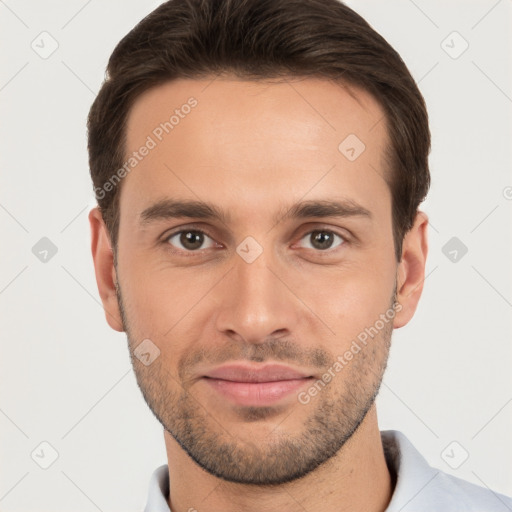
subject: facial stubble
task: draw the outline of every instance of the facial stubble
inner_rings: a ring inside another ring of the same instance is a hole
[[[298,401],[292,405],[269,407],[238,407],[236,411],[239,419],[246,424],[267,420],[283,415],[282,423],[267,434],[264,442],[254,443],[237,435],[219,412],[211,410],[192,394],[182,379],[190,365],[202,360],[210,362],[204,349],[183,359],[177,375],[173,375],[166,363],[172,343],[167,342],[160,355],[150,366],[143,365],[134,354],[139,339],[132,331],[132,326],[123,299],[120,285],[116,282],[116,292],[124,329],[127,335],[131,359],[138,385],[148,406],[159,422],[196,464],[211,474],[226,481],[263,486],[274,486],[302,478],[333,457],[357,431],[377,397],[387,364],[392,332],[392,322],[385,323],[383,329],[365,345],[343,369],[306,405]],[[281,339],[270,339],[260,344],[226,345],[220,359],[257,361],[276,360],[326,367],[336,362],[336,356],[322,348],[306,351],[299,349],[297,345]],[[304,414],[304,407],[310,411],[299,433],[290,434],[285,431],[286,419],[297,413]],[[394,292],[390,308],[396,297]],[[240,421],[235,426],[240,429]],[[217,351],[215,361],[219,360]]]

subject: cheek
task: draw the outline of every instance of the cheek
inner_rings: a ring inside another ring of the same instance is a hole
[[[216,280],[210,271],[191,268],[163,268],[161,263],[148,261],[147,258],[134,258],[124,259],[122,268],[120,262],[120,278],[126,311],[133,332],[139,336],[153,337],[167,343],[171,338],[175,339],[179,332],[179,343],[182,337],[187,338],[188,327],[193,319],[198,320],[198,315],[203,315],[203,311],[211,306],[211,300],[208,296],[208,292],[215,284]]]
[[[393,265],[388,268],[380,267],[381,271],[373,271],[369,268],[354,269],[350,272],[338,271],[322,278],[315,279],[315,286],[306,297],[307,292],[304,288],[304,300],[311,308],[335,333],[335,343],[339,345],[340,350],[363,331],[373,325],[379,319],[381,314],[386,313],[392,303],[394,280]]]

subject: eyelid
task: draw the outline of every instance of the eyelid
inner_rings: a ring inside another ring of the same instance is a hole
[[[165,241],[172,236],[185,231],[195,231],[200,232],[206,235],[211,238],[213,238],[208,229],[204,228],[202,224],[194,223],[185,225],[179,226],[165,231],[160,237],[162,241]]]
[[[301,239],[306,235],[310,234],[317,231],[322,231],[329,232],[335,234],[340,237],[346,242],[352,242],[357,238],[352,233],[352,232],[344,228],[337,226],[333,226],[321,224],[313,224],[315,225],[305,228],[306,232],[301,230],[302,234]]]

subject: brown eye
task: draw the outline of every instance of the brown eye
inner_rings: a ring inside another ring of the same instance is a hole
[[[331,231],[327,230],[317,230],[310,232],[303,237],[303,240],[309,241],[309,246],[307,248],[323,251],[336,247],[344,243],[346,241],[341,236]],[[337,241],[339,238],[339,242],[335,245],[334,245]]]
[[[212,239],[202,231],[198,230],[182,230],[168,237],[166,241],[178,249],[188,251],[196,251],[199,249],[203,249],[212,247],[215,245]],[[205,247],[202,247],[206,240],[210,240],[211,243]]]

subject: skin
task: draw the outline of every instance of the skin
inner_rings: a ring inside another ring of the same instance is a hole
[[[410,322],[422,292],[427,252],[427,216],[420,211],[404,240],[401,263],[395,260],[392,231],[391,198],[383,156],[388,140],[383,110],[369,93],[321,79],[296,79],[288,83],[250,82],[227,76],[201,80],[180,79],[149,90],[136,100],[127,122],[127,155],[138,149],[161,122],[193,96],[199,104],[123,179],[120,198],[120,221],[116,267],[109,236],[97,207],[89,213],[96,278],[109,326],[127,334],[135,373],[145,400],[163,426],[170,473],[170,506],[174,512],[190,510],[233,511],[386,510],[396,484],[386,465],[374,402],[387,361],[392,330]],[[393,318],[306,404],[300,403],[295,392],[269,407],[241,407],[222,397],[200,378],[204,371],[226,362],[280,362],[320,379],[358,336],[396,302],[400,303]],[[141,225],[140,214],[160,199],[206,200],[229,213],[229,219],[161,218]],[[345,200],[366,209],[370,214],[339,217],[282,218],[293,203],[308,200]],[[367,148],[351,163],[337,148],[348,134],[356,134]],[[148,367],[134,357],[135,347],[148,338],[161,352]],[[249,264],[235,250],[247,236],[253,237],[264,251]],[[198,250],[175,231],[201,229],[208,234],[198,241]],[[313,235],[319,231],[333,243],[318,247]]]

